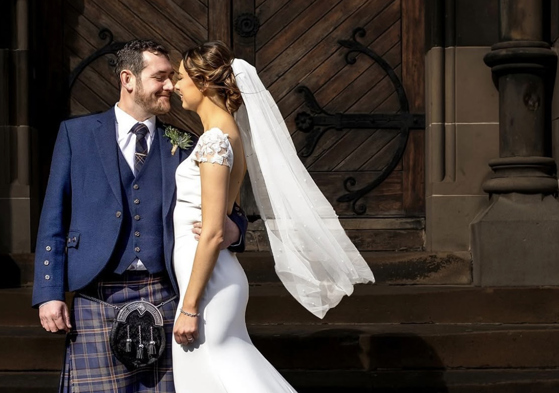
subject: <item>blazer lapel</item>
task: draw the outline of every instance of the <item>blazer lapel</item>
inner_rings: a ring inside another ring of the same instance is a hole
[[[120,185],[120,173],[118,163],[118,145],[116,141],[116,130],[115,126],[116,120],[114,113],[114,108],[111,109],[101,115],[101,116],[97,121],[96,128],[93,130],[96,143],[102,166],[104,170],[110,186],[118,202],[122,204],[122,197]]]
[[[163,218],[165,219],[171,207],[176,195],[175,172],[181,161],[180,148],[173,156],[171,153],[172,146],[168,139],[164,135],[163,125],[158,120],[157,125],[156,135],[159,139],[159,144],[161,151],[162,177],[163,209]]]

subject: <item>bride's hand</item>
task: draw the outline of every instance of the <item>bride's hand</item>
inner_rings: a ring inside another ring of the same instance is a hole
[[[181,313],[174,325],[173,332],[175,340],[178,344],[185,345],[191,344],[197,339],[199,335],[198,328],[198,317],[192,317],[185,315]]]

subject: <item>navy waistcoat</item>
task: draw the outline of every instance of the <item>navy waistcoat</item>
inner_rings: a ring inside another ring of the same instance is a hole
[[[135,177],[119,148],[119,162],[123,207],[122,217],[123,221],[117,244],[112,257],[112,266],[116,266],[115,273],[122,274],[136,258],[139,258],[151,274],[162,272],[165,268],[162,211],[162,173],[159,143],[159,138],[155,137],[145,162],[140,171]]]

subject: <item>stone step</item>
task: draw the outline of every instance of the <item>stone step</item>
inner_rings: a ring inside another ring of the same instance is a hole
[[[377,284],[402,285],[470,285],[472,281],[472,267],[471,256],[469,252],[440,252],[436,253],[404,251],[406,252],[362,252],[363,257],[373,272]],[[274,261],[272,255],[268,252],[246,252],[238,255],[239,260],[243,267],[250,283],[277,283],[279,280],[274,270]]]
[[[281,324],[364,323],[504,323],[551,324],[559,322],[559,287],[511,287],[485,288],[466,286],[409,286],[357,285],[352,296],[343,298],[337,307],[329,311],[324,319],[318,319],[297,303],[281,284],[251,284],[250,291],[250,298],[247,311],[247,323],[252,324]],[[32,288],[0,289],[0,326],[38,326],[38,312],[30,307]]]
[[[56,392],[58,385],[60,376],[59,372],[0,372],[0,393],[49,393]]]
[[[65,338],[65,334],[56,334],[48,333],[40,327],[10,327],[2,326],[0,329],[0,348],[2,348],[2,356],[0,356],[0,371],[57,371],[61,369],[63,361]]]
[[[559,368],[559,352],[555,350],[559,344],[559,325],[531,325],[431,324],[419,325],[397,324],[356,324],[350,325],[249,326],[254,345],[279,369],[336,370],[435,369],[555,368]]]
[[[486,288],[466,286],[409,286],[357,285],[351,297],[344,297],[338,306],[330,310],[322,321],[304,309],[280,284],[251,285],[247,316],[248,323],[257,324],[279,324],[302,323],[306,324],[337,323],[439,323],[454,324],[458,323],[551,324],[559,322],[559,287],[510,287]]]
[[[31,303],[32,289],[27,287],[25,288],[18,288],[0,289],[0,296],[3,300],[0,304],[0,326],[34,326],[39,324],[38,314],[37,310],[31,308]]]
[[[557,393],[559,389],[559,370],[555,369],[547,370],[535,370],[512,369],[506,370],[386,370],[365,372],[332,370],[324,371],[304,371],[287,370],[281,371],[285,378],[297,389],[298,393],[469,393]]]
[[[396,285],[468,285],[472,283],[472,267],[471,256],[469,252],[440,252],[436,253],[412,251],[378,252],[362,252],[363,256],[373,271],[377,283]],[[31,286],[33,281],[34,261],[34,254],[0,254],[0,263],[5,270],[0,278],[0,288]],[[279,282],[274,270],[274,262],[271,254],[265,250],[257,252],[247,252],[237,255],[246,272],[250,282],[256,283]]]
[[[31,307],[32,295],[32,287],[22,287],[20,288],[12,288],[0,289],[0,297],[2,301],[0,304],[0,326],[39,326],[40,324],[38,314],[38,310]]]
[[[286,370],[355,370],[368,371],[390,369],[493,369],[523,368],[533,369],[544,368],[559,368],[559,325],[506,325],[436,324],[430,325],[386,324],[362,324],[344,325],[331,325],[248,326],[254,345],[278,368]],[[63,358],[64,336],[45,333],[42,328],[20,327],[0,327],[0,347],[3,355],[0,359],[0,371],[17,371],[60,370]]]
[[[300,393],[440,393],[526,393],[530,392],[547,393],[557,393],[559,389],[559,370],[534,370],[513,369],[509,370],[388,370],[366,372],[360,371],[345,371],[335,370],[319,371],[297,370],[281,370],[282,374],[294,387]],[[57,390],[59,378],[59,372],[0,372],[0,393],[51,393]]]

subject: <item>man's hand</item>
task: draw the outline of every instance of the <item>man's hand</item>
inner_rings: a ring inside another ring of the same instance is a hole
[[[233,244],[239,242],[240,236],[240,231],[237,225],[228,217],[226,216],[224,226],[224,239],[220,246],[220,249],[226,249]],[[194,234],[196,240],[199,240],[202,232],[202,222],[194,222],[192,231]]]
[[[69,312],[66,303],[58,300],[52,300],[39,307],[39,315],[42,327],[47,331],[55,333],[61,331],[69,332],[71,328]]]

